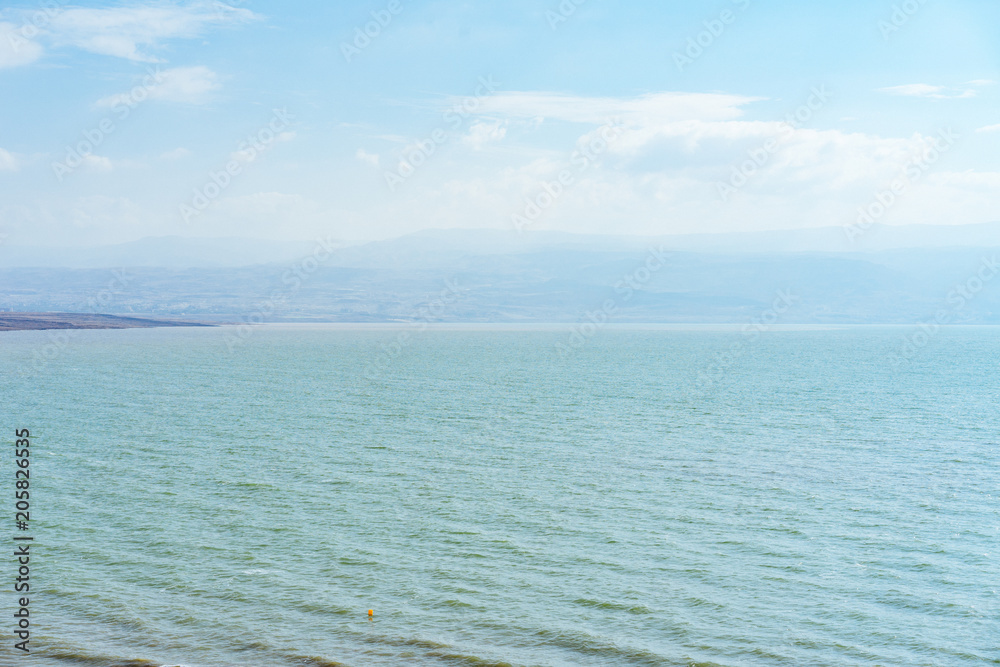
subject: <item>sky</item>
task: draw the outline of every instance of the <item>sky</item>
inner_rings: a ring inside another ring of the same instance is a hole
[[[12,245],[95,245],[162,236],[375,240],[432,228],[478,228],[648,235],[840,226],[863,231],[869,224],[972,224],[1000,220],[1000,4],[993,0],[702,1],[511,0],[501,3],[448,0],[157,2],[4,3],[0,12],[0,242]]]

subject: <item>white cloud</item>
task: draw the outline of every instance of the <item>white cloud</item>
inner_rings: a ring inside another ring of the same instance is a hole
[[[747,152],[775,140],[778,147],[757,171],[746,191],[791,188],[802,193],[804,186],[836,197],[856,188],[867,188],[894,177],[902,165],[926,148],[931,138],[916,134],[908,138],[881,137],[863,133],[803,128],[795,129],[783,122],[743,120],[743,107],[760,98],[715,94],[660,93],[631,98],[585,98],[546,93],[513,93],[484,100],[483,116],[504,115],[529,119],[539,116],[591,124],[573,147],[580,152],[590,149],[594,168],[610,160],[608,168],[623,172],[638,183],[667,179],[701,182],[711,198],[715,183],[728,180],[732,168],[747,159]],[[563,169],[572,168],[571,149],[564,156],[536,150],[533,159],[513,169],[527,172],[533,186],[540,179],[551,179]],[[605,129],[597,129],[610,118],[619,118],[623,122],[604,141]],[[481,132],[497,123],[483,120],[472,125]],[[690,192],[682,196],[702,197]]]
[[[655,94],[631,98],[592,98],[545,93],[516,93],[486,98],[453,138],[473,147],[502,139],[504,150],[448,150],[434,155],[434,166],[421,172],[419,183],[409,184],[389,198],[375,167],[391,168],[401,136],[383,135],[391,144],[375,143],[367,132],[344,157],[351,174],[347,192],[332,191],[325,179],[312,175],[296,181],[292,194],[269,192],[219,198],[202,217],[213,234],[261,233],[279,227],[304,238],[334,227],[346,237],[352,224],[362,234],[404,233],[420,227],[477,226],[512,229],[511,214],[520,214],[561,171],[570,170],[573,181],[530,228],[588,232],[657,233],[790,228],[854,223],[859,209],[899,177],[907,163],[926,148],[931,136],[883,136],[821,127],[837,122],[838,114],[809,121],[796,130],[780,122],[747,119],[754,98],[726,95]],[[913,183],[881,221],[887,224],[977,222],[995,219],[1000,203],[1000,175],[966,170],[958,150],[946,152]],[[729,181],[732,171],[773,138],[777,145],[738,192],[721,200],[717,184]],[[623,119],[620,130],[584,168],[572,159],[573,152],[592,145],[610,116]],[[122,216],[122,229],[137,218],[144,227],[160,224],[169,234],[179,222],[147,205],[141,217],[109,205],[107,216]],[[253,164],[262,182],[281,183],[281,178],[269,179],[269,170],[282,168],[267,156]],[[126,166],[122,159],[99,158],[87,168],[122,171]],[[255,161],[259,151],[233,142],[234,160]],[[533,126],[532,120],[543,115],[559,128]],[[163,158],[183,157],[183,149],[165,152]],[[277,134],[275,141],[289,141],[295,133]]]
[[[704,120],[730,120],[744,115],[742,107],[761,98],[725,94],[666,92],[649,94],[632,98],[611,98],[583,97],[547,92],[506,92],[493,95],[482,100],[479,112],[484,115],[524,119],[534,121],[540,118],[599,125],[617,117],[627,124],[699,119]]]
[[[589,232],[660,233],[842,225],[854,223],[859,209],[898,178],[912,161],[925,154],[934,137],[920,134],[899,137],[824,128],[805,120],[797,129],[779,121],[748,120],[748,108],[757,98],[716,94],[659,93],[630,98],[588,97],[546,93],[503,93],[482,99],[462,140],[472,145],[508,124],[504,151],[492,151],[486,156],[453,151],[422,175],[421,186],[400,190],[400,197],[360,204],[359,214],[373,226],[403,232],[401,220],[414,211],[428,211],[422,222],[410,221],[406,225],[443,227],[477,225],[513,229],[511,215],[518,214],[566,170],[573,182],[538,218],[533,228]],[[1000,197],[971,175],[963,180],[930,178],[952,168],[957,156],[947,151],[916,180],[884,222],[951,222],[957,210],[963,223],[994,219]],[[732,195],[723,200],[718,184],[729,184],[734,169],[748,161],[750,151],[766,155],[763,164],[752,165],[754,174]],[[562,149],[552,149],[552,132],[531,123],[539,117],[564,123]],[[622,120],[604,141],[609,118]],[[591,150],[591,159],[583,160],[577,159],[583,150]],[[774,140],[776,151],[762,150]],[[826,110],[813,108],[818,118]],[[963,192],[971,198],[962,204]]]
[[[996,125],[991,125],[978,128],[976,132],[984,133],[995,132],[1000,132],[1000,124],[994,124]]]
[[[98,108],[107,108],[123,105],[133,107],[146,99],[191,104],[202,104],[208,101],[210,92],[219,88],[216,73],[204,66],[174,68],[161,71],[153,69],[129,92],[111,95],[98,100],[94,106]]]
[[[370,153],[360,147],[356,152],[355,156],[358,160],[377,168],[379,165],[379,155],[374,153]]]
[[[0,22],[0,69],[20,66],[30,64],[39,58],[43,52],[40,45],[24,36],[24,30],[20,27],[8,22]]]
[[[98,172],[109,172],[113,170],[113,165],[111,160],[107,157],[90,154],[88,155],[82,156],[81,166],[87,170]]]
[[[935,86],[927,84],[907,84],[897,86],[880,88],[879,91],[895,95],[906,96],[922,96],[926,97],[937,96],[940,92],[946,89],[942,86]]]
[[[123,228],[138,226],[144,219],[141,209],[129,199],[102,195],[92,195],[76,199],[70,206],[69,219],[73,226],[90,234],[95,234],[120,232]]]
[[[204,224],[211,227],[215,235],[265,235],[280,227],[289,238],[306,238],[325,230],[329,232],[331,214],[316,202],[302,195],[271,191],[237,196],[221,196],[205,213]]]
[[[0,171],[17,171],[20,167],[20,162],[15,155],[4,149],[0,148]]]
[[[478,150],[488,144],[502,140],[506,134],[507,128],[507,121],[496,121],[491,123],[478,121],[472,124],[468,132],[462,139],[464,144]]]
[[[316,208],[315,204],[298,194],[290,194],[272,191],[270,192],[259,192],[251,194],[226,198],[219,201],[219,208],[238,217],[247,216],[253,216],[265,218],[269,215],[283,211],[290,210],[300,212],[311,211]]]
[[[243,142],[238,150],[231,153],[229,159],[244,163],[250,163],[257,159],[262,153],[267,151],[275,144],[290,141],[297,136],[295,131],[285,131],[276,134],[272,140],[268,142],[259,142],[255,144],[251,143]]]
[[[972,170],[960,172],[941,172],[938,174],[933,174],[931,180],[944,185],[967,187],[978,189],[988,192],[994,193],[1000,190],[1000,172],[976,172]]]
[[[193,153],[188,149],[183,147],[179,147],[165,152],[160,155],[160,158],[166,160],[178,160],[189,156]]]
[[[70,8],[55,15],[50,22],[50,33],[56,45],[71,45],[90,52],[144,62],[163,62],[152,53],[167,39],[193,38],[203,34],[209,27],[243,23],[259,17],[249,10],[231,7],[220,2],[193,2],[186,5],[160,4],[153,5],[105,8]]]
[[[807,122],[796,129],[783,122],[746,120],[743,109],[756,98],[727,95],[652,94],[634,98],[591,98],[545,93],[508,93],[485,99],[469,125],[468,137],[504,122],[517,123],[520,144],[488,158],[456,154],[442,168],[426,172],[420,188],[408,189],[402,197],[371,204],[364,212],[365,219],[377,226],[395,230],[406,211],[431,211],[423,225],[439,227],[478,225],[512,229],[512,215],[519,213],[565,170],[573,181],[550,207],[542,211],[532,228],[590,232],[655,233],[763,229],[852,224],[859,208],[890,185],[929,150],[935,136],[890,137],[832,129],[815,129]],[[961,178],[944,175],[955,157],[946,150],[912,185],[884,221],[889,224],[918,223],[978,222],[993,219],[1000,202],[1000,189],[989,187],[996,179],[973,171]],[[562,151],[540,146],[533,135],[549,134],[530,122],[539,116],[580,125],[576,141],[567,141]],[[753,175],[726,200],[720,195],[719,183],[729,184],[733,170],[748,162],[751,150],[764,155],[763,164],[751,164]],[[604,140],[608,118],[620,118],[621,124]],[[583,150],[592,150],[591,160],[577,160]],[[775,150],[762,150],[774,140]]]
[[[218,88],[217,77],[215,73],[206,67],[202,66],[176,68],[165,70],[160,78],[160,83],[150,90],[150,97],[158,100],[199,104],[206,100],[208,93]]]
[[[948,88],[944,86],[931,85],[927,84],[906,84],[890,87],[880,88],[879,91],[894,95],[916,97],[923,97],[935,99],[955,99],[976,97],[977,93],[976,90],[969,88],[963,90]],[[978,82],[969,82],[974,84]]]

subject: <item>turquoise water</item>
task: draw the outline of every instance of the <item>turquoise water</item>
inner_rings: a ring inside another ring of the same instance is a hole
[[[7,627],[0,657],[6,664],[61,665],[183,664],[191,667],[317,665],[1000,665],[1000,416],[1000,328],[942,328],[902,365],[892,361],[909,329],[783,330],[750,339],[735,330],[605,328],[565,357],[556,352],[568,330],[416,330],[397,350],[398,332],[267,325],[229,349],[230,329],[177,329],[78,332],[53,348],[49,332],[0,333],[2,423],[12,445],[14,427],[33,431],[33,657],[14,657]]]

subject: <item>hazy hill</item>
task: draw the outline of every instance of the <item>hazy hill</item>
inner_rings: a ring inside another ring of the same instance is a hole
[[[93,268],[124,267],[207,268],[244,266],[293,260],[310,251],[313,244],[305,241],[278,241],[238,238],[188,238],[170,236],[166,237],[149,237],[126,243],[90,247],[28,246],[0,245],[0,267]]]
[[[952,323],[1000,323],[1000,279],[993,281],[988,262],[1000,255],[1000,225],[979,225],[967,228],[938,227],[915,230],[874,228],[863,238],[869,249],[830,249],[841,229],[649,238],[599,237],[549,232],[524,233],[472,230],[430,230],[397,239],[339,247],[321,263],[305,259],[316,242],[282,244],[242,240],[147,239],[130,244],[78,251],[71,259],[47,253],[48,265],[0,268],[0,310],[98,312],[237,321],[263,313],[263,320],[376,321],[575,322],[611,301],[617,322],[748,322],[765,314],[781,293],[789,295],[793,304],[781,314],[781,323],[918,323],[944,310]],[[665,265],[646,273],[651,249],[664,247]],[[970,298],[956,296],[959,285],[981,286]],[[427,310],[444,292],[447,301]],[[281,261],[258,261],[284,255]]]
[[[573,234],[568,232],[458,229],[422,231],[394,239],[362,243],[339,243],[337,265],[376,268],[446,268],[467,257],[524,254],[548,250],[611,251],[640,251],[650,246],[695,252],[739,254],[813,252],[850,253],[919,248],[1000,247],[1000,222],[972,225],[934,226],[894,226],[874,225],[853,243],[841,227],[714,234],[667,235],[646,237]],[[152,267],[173,268],[217,268],[291,262],[311,252],[318,245],[316,240],[279,241],[241,238],[185,238],[172,236],[145,238],[121,244],[86,247],[0,245],[0,268],[27,267],[68,268]]]

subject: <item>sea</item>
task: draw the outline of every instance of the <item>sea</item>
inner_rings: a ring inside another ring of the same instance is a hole
[[[0,663],[11,666],[94,667],[488,666],[999,665],[1000,654],[1000,328],[632,326],[395,326],[270,324],[262,326],[0,333],[0,422],[7,444],[0,481],[7,545],[0,563],[4,605],[0,620]],[[30,535],[30,655],[16,648],[15,543]],[[30,430],[30,522],[15,528],[15,429]]]

